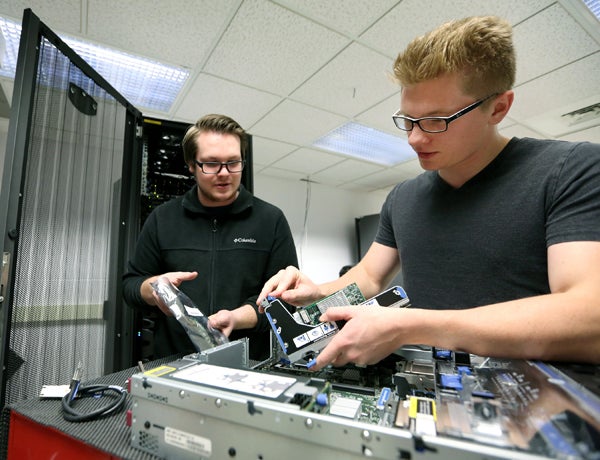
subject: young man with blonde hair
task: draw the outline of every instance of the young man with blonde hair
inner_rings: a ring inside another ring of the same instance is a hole
[[[389,194],[383,206],[376,239],[363,259],[342,278],[318,286],[293,267],[281,271],[265,284],[258,301],[271,294],[295,305],[307,304],[356,281],[367,298],[383,290],[402,265],[404,286],[414,308],[350,307],[331,308],[320,318],[324,321],[346,320],[345,326],[311,364],[315,370],[330,364],[373,364],[405,344],[421,344],[473,353],[485,356],[600,362],[600,144],[504,137],[497,128],[514,102],[515,61],[511,25],[498,17],[472,17],[448,23],[410,43],[394,63],[394,73],[401,87],[400,108],[392,118],[398,128],[405,131],[425,173],[397,185]]]

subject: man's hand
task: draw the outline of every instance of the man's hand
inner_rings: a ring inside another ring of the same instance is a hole
[[[145,279],[141,286],[141,294],[145,302],[149,305],[156,305],[165,315],[172,316],[171,312],[168,308],[159,298],[150,284],[158,280],[158,278],[163,277],[167,278],[173,286],[178,287],[182,282],[192,280],[196,278],[198,274],[197,272],[170,272]]]
[[[208,317],[210,326],[220,330],[224,335],[229,336],[233,330],[240,329],[249,329],[254,328],[257,324],[258,319],[254,308],[249,304],[245,304],[233,310],[229,310],[223,309]]]
[[[220,310],[214,314],[209,317],[209,325],[216,329],[219,329],[224,335],[228,337],[235,328],[236,330],[236,320],[235,316],[233,312],[229,310]]]
[[[285,270],[281,270],[266,282],[256,302],[260,312],[264,312],[261,306],[261,302],[268,296],[279,298],[290,304],[298,306],[305,305],[324,297],[320,292],[318,286],[295,267],[289,265]]]
[[[341,366],[350,362],[360,365],[368,365],[376,363],[396,350],[402,345],[400,335],[399,318],[403,313],[403,309],[389,308],[373,306],[347,306],[345,307],[331,307],[318,319],[322,322],[343,320],[347,321],[343,328],[336,334],[328,345],[319,353],[311,366],[310,370],[319,370],[328,365]]]

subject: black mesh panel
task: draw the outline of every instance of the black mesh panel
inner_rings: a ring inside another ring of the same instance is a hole
[[[37,397],[43,384],[68,384],[77,364],[82,363],[83,381],[100,376],[103,370],[105,333],[102,312],[107,293],[111,220],[116,205],[115,185],[120,179],[124,144],[125,108],[96,84],[49,42],[42,38],[38,71],[20,220],[14,294],[10,327],[10,347],[7,370],[6,403]]]

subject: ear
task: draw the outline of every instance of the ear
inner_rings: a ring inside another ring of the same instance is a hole
[[[188,164],[188,168],[189,172],[193,175],[195,174],[196,164],[193,162],[189,162]]]
[[[503,93],[502,93],[495,98],[492,107],[491,120],[490,120],[492,124],[498,124],[502,121],[509,111],[512,105],[514,98],[514,90],[509,90]]]

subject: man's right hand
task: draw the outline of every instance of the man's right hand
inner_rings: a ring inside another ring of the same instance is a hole
[[[182,282],[192,280],[196,278],[198,274],[197,272],[169,272],[164,274],[151,277],[144,280],[141,286],[141,294],[145,302],[149,305],[153,305],[159,307],[162,312],[170,316],[172,314],[168,308],[159,298],[150,284],[154,282],[159,278],[163,277],[167,278],[173,286],[178,287]]]
[[[281,270],[267,281],[257,299],[257,304],[260,312],[264,312],[261,306],[261,302],[268,296],[279,298],[288,303],[298,306],[306,305],[322,298],[319,287],[314,283],[294,266],[288,266],[285,270]]]

